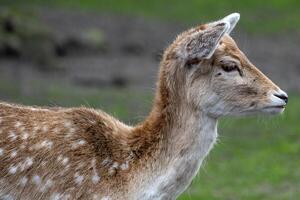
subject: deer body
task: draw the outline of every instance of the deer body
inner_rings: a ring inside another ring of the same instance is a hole
[[[136,199],[173,199],[188,186],[200,167],[202,161],[211,148],[217,136],[216,127],[216,120],[205,116],[190,115],[190,112],[184,112],[178,122],[172,127],[159,127],[161,129],[170,129],[166,132],[158,133],[159,138],[163,134],[170,135],[166,139],[162,138],[155,143],[147,148],[151,148],[151,157],[155,155],[156,161],[149,158],[138,158],[140,153],[136,153],[134,147],[130,147],[130,139],[125,136],[135,134],[136,129],[125,125],[102,112],[85,108],[73,109],[40,109],[0,104],[1,112],[1,154],[0,158],[1,164],[1,196],[13,199],[101,199],[117,199],[121,198]],[[123,141],[114,141],[113,134],[117,136],[124,135]],[[134,140],[140,140],[139,136],[135,136]],[[158,117],[151,120],[162,120]],[[126,185],[127,181],[134,183]],[[119,148],[111,146],[117,144]],[[157,127],[148,127],[153,129]]]
[[[203,160],[207,155],[215,142],[217,137],[217,118],[227,115],[244,115],[256,113],[263,113],[274,114],[282,112],[287,102],[287,95],[252,65],[228,35],[239,19],[239,14],[232,14],[219,21],[200,26],[181,33],[165,52],[161,64],[157,90],[152,110],[145,121],[133,127],[126,125],[105,113],[99,110],[84,108],[43,108],[29,107],[0,103],[0,198],[9,200],[20,199],[28,200],[45,199],[55,200],[62,199],[94,199],[103,200],[126,199],[143,199],[147,200],[174,199],[186,189],[198,171]]]

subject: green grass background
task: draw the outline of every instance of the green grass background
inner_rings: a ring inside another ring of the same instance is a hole
[[[183,200],[197,199],[214,200],[296,200],[300,199],[300,95],[296,93],[290,95],[289,103],[284,114],[276,117],[251,117],[239,119],[221,119],[219,127],[219,142],[209,155],[190,188],[178,199]],[[299,32],[300,26],[300,0],[278,0],[264,1],[254,0],[250,1],[232,0],[210,0],[202,1],[192,0],[188,1],[136,0],[124,0],[120,1],[104,0],[54,0],[50,1],[34,0],[1,0],[0,5],[8,5],[14,7],[50,6],[66,9],[76,9],[96,12],[100,11],[113,12],[160,19],[173,22],[180,21],[184,23],[193,23],[216,19],[229,13],[237,11],[241,13],[241,25],[244,30],[254,33],[275,34],[292,31]],[[108,89],[98,90],[79,89],[57,86],[53,86],[43,90],[43,94],[37,97],[27,97],[21,96],[17,88],[10,84],[0,81],[0,93],[6,95],[9,100],[25,104],[73,106],[84,105],[99,108],[131,124],[141,121],[150,108],[153,94],[149,92],[139,92],[127,90]]]
[[[240,12],[242,19],[239,23],[244,30],[254,33],[277,33],[295,31],[299,31],[300,27],[300,0],[268,0],[264,1],[258,0],[185,0],[187,1],[179,0],[53,0],[49,1],[43,0],[1,0],[2,5],[21,6],[29,7],[42,5],[43,6],[61,7],[69,9],[76,9],[92,11],[110,11],[118,13],[149,17],[171,21],[175,22],[178,21],[191,24],[207,22],[209,20],[214,20],[233,12]]]

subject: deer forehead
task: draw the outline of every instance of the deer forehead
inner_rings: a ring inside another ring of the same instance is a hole
[[[228,35],[224,35],[220,42],[218,47],[215,52],[214,55],[213,59],[217,62],[223,60],[229,60],[236,61],[241,64],[241,67],[251,67],[250,63],[248,59],[244,54],[238,47],[235,41]]]

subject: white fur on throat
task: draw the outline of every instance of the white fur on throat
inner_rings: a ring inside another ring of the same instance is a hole
[[[153,167],[153,171],[150,171],[146,174],[140,174],[137,176],[142,176],[144,181],[147,179],[146,184],[142,185],[137,189],[138,193],[132,199],[154,200],[167,199],[174,199],[188,187],[198,171],[203,161],[215,143],[217,136],[217,120],[206,116],[197,117],[192,115],[186,115],[187,119],[185,120],[185,124],[180,125],[183,128],[174,127],[173,132],[174,136],[173,140],[169,142],[169,153],[165,152],[165,162],[159,167]],[[179,145],[176,141],[180,140],[180,143],[185,145]],[[172,150],[174,154],[170,154]],[[140,183],[144,182],[141,179]],[[158,165],[152,164],[156,166]]]

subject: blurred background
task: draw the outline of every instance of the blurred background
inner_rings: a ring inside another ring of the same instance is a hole
[[[199,174],[191,186],[179,199],[234,200],[242,199],[295,200],[300,198],[300,51],[300,0],[271,0],[267,1],[253,0],[189,0],[184,1],[168,0],[71,0],[0,0],[0,100],[31,105],[56,106],[78,106],[83,105],[101,109],[130,124],[134,124],[144,119],[151,107],[159,61],[163,51],[178,33],[192,26],[221,18],[232,12],[241,12],[241,19],[232,36],[251,61],[283,89],[288,91],[290,98],[288,106],[284,114],[278,117],[267,118],[261,117],[238,119],[222,119],[219,128],[219,142],[208,157]]]

